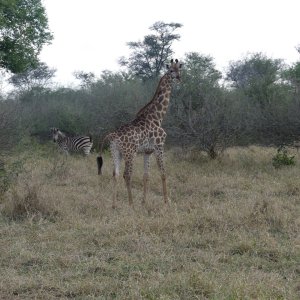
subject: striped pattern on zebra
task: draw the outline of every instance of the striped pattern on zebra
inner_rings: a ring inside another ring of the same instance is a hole
[[[67,154],[69,154],[69,152],[82,152],[86,155],[89,155],[91,149],[93,145],[92,138],[91,136],[81,136],[69,137],[67,136],[57,128],[51,128],[51,132],[54,143],[55,142],[58,144],[59,148]]]

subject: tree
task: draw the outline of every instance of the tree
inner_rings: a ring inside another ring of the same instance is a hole
[[[73,74],[76,79],[80,81],[80,87],[84,89],[86,89],[90,88],[93,83],[95,83],[96,79],[95,74],[91,72],[77,71],[76,70]]]
[[[299,95],[300,93],[300,62],[297,62],[287,70],[284,73],[285,78],[288,80],[294,89],[295,95]]]
[[[274,92],[276,89],[276,83],[280,77],[281,73],[283,69],[283,63],[281,59],[272,59],[267,57],[261,53],[256,53],[242,60],[239,60],[230,64],[229,69],[227,73],[227,80],[231,81],[232,87],[243,90],[246,95],[253,101],[260,104],[261,106],[265,106],[266,103],[270,103],[272,99]]]
[[[289,68],[284,72],[284,78],[288,80],[291,85],[294,89],[295,94],[297,97],[300,93],[300,61],[298,61],[295,63]],[[296,48],[297,51],[300,55],[300,46],[299,44]]]
[[[41,0],[1,0],[0,9],[0,68],[2,68],[13,73],[18,73],[23,72],[29,68],[35,68],[38,64],[38,56],[44,44],[49,44],[53,37],[48,28],[48,21],[45,10],[42,4]]]
[[[8,170],[6,165],[7,160],[7,156],[11,154],[14,148],[19,142],[21,138],[22,133],[22,129],[20,126],[20,121],[21,111],[19,103],[12,101],[0,101],[0,200],[2,195],[7,189],[9,185],[10,175],[12,175],[12,170]]]
[[[182,77],[182,81],[180,85],[180,90],[181,94],[180,98],[185,109],[188,109],[189,106],[194,109],[202,106],[204,102],[209,96],[209,94],[213,93],[219,86],[219,81],[222,77],[222,74],[215,68],[215,64],[212,57],[204,55],[194,52],[190,52],[185,55],[184,63],[184,67]]]
[[[213,159],[217,157],[218,153],[222,151],[232,142],[235,131],[234,125],[229,116],[232,109],[231,102],[221,88],[219,82],[222,77],[221,73],[216,69],[212,57],[193,52],[186,54],[184,62],[184,67],[180,86],[174,96],[171,105],[171,114],[172,118],[168,125],[171,138],[181,142],[184,145],[192,145],[205,152]]]
[[[20,106],[17,102],[13,101],[0,101],[0,201],[5,191],[9,188],[11,177],[13,174],[12,169],[5,164],[9,161],[6,157],[13,152],[12,151],[16,145],[20,140],[21,135],[20,120]]]
[[[119,62],[121,66],[125,66],[136,75],[144,79],[154,78],[158,76],[163,68],[166,62],[171,56],[173,53],[172,46],[173,42],[180,39],[180,35],[174,33],[174,31],[183,26],[178,23],[165,23],[160,21],[153,24],[149,29],[155,33],[146,35],[142,41],[134,42],[129,42],[128,45],[132,52],[132,53],[127,60],[124,56],[120,58]]]
[[[10,77],[9,82],[14,85],[18,89],[23,91],[27,91],[33,88],[34,87],[46,87],[55,74],[56,70],[54,69],[49,68],[45,63],[40,63],[34,68],[30,67],[25,71],[21,73],[15,74]]]

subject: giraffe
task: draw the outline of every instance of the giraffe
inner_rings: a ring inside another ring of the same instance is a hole
[[[124,159],[125,163],[125,167],[123,175],[126,184],[128,195],[129,205],[133,206],[131,183],[131,178],[133,167],[133,163],[135,156],[139,153],[144,154],[143,197],[142,203],[146,204],[149,181],[150,155],[154,153],[161,174],[162,186],[164,202],[167,204],[169,200],[167,194],[166,174],[163,157],[164,153],[164,145],[166,137],[166,133],[161,125],[169,104],[173,79],[180,81],[180,73],[182,65],[177,61],[172,59],[170,65],[166,65],[168,71],[161,77],[155,93],[151,101],[138,111],[134,120],[122,126],[117,130],[106,135],[102,141],[99,154],[97,158],[98,170],[100,176],[103,162],[102,153],[103,146],[108,140],[110,147],[110,151],[112,156],[114,169],[113,170],[114,187],[113,204],[114,209],[117,195],[117,184],[120,171],[121,160]]]

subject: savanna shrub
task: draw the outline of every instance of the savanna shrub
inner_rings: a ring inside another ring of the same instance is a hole
[[[290,166],[295,165],[295,156],[292,156],[288,155],[288,151],[287,150],[284,146],[280,146],[277,150],[277,154],[272,158],[272,163],[275,168],[279,168],[283,166]]]

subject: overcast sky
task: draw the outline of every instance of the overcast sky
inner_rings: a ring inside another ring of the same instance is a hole
[[[281,58],[290,64],[300,59],[295,47],[300,44],[300,0],[176,0],[153,0],[149,1],[135,0],[43,0],[48,18],[50,30],[54,33],[54,39],[51,45],[45,46],[40,56],[41,60],[45,62],[51,67],[57,69],[57,81],[67,85],[74,81],[73,71],[79,71],[94,72],[98,77],[104,69],[115,71],[120,69],[117,61],[122,56],[128,56],[129,52],[126,42],[142,40],[144,36],[150,33],[149,27],[158,21],[180,23],[184,26],[176,31],[181,37],[180,41],[173,44],[174,58],[183,58],[185,53],[194,52],[212,56],[219,70],[224,71],[230,61],[241,59],[248,53],[261,52],[272,58]]]

